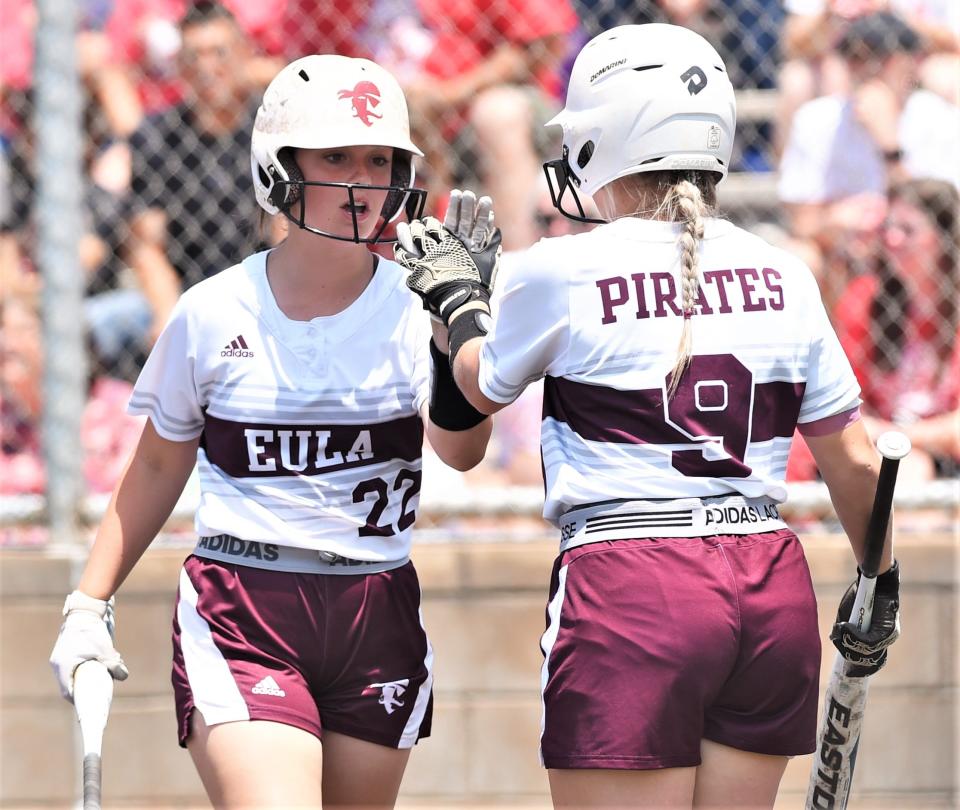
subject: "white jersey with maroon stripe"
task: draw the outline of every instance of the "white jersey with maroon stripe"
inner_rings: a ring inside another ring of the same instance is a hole
[[[554,522],[571,507],[616,499],[654,499],[711,496],[734,493],[783,501],[786,463],[795,426],[843,413],[859,405],[859,387],[826,315],[814,276],[800,260],[727,222],[708,219],[700,251],[701,289],[692,322],[693,360],[673,399],[666,401],[666,383],[676,358],[683,318],[680,308],[678,225],[626,217],[579,235],[543,240],[526,252],[505,255],[494,300],[495,325],[483,344],[480,363],[480,390],[493,401],[511,403],[529,382],[545,376],[541,442],[546,481],[545,517]]]
[[[199,535],[229,534],[244,539],[335,552],[355,559],[389,561],[406,559],[421,486],[422,407],[428,396],[430,323],[418,300],[406,290],[402,268],[383,259],[365,290],[344,312],[307,321],[292,321],[279,310],[267,280],[265,251],[200,283],[184,293],[138,379],[128,411],[148,415],[160,436],[176,442],[201,437],[198,459],[202,495],[195,523]]]

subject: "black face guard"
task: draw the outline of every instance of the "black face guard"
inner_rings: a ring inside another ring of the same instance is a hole
[[[370,244],[379,243],[395,243],[397,238],[380,239],[392,218],[402,207],[410,221],[421,217],[424,209],[427,193],[425,189],[417,187],[357,184],[295,180],[284,181],[279,179],[275,184],[276,193],[281,200],[287,195],[293,200],[280,208],[285,217],[302,229],[321,236],[341,241]],[[389,192],[380,215],[381,222],[375,233],[367,238],[360,238],[356,212],[352,211],[353,229],[352,236],[327,232],[304,224],[306,188],[310,186],[343,188],[347,191],[348,201],[351,208],[355,207],[354,189],[385,191]],[[301,202],[299,216],[293,215],[290,210],[297,201]]]
[[[576,190],[577,181],[570,168],[567,159],[563,158],[545,162],[543,168],[547,181],[553,206],[564,216],[573,221],[590,224],[606,224],[607,220],[588,217]],[[564,207],[565,201],[568,205],[570,198],[576,207],[576,213]]]

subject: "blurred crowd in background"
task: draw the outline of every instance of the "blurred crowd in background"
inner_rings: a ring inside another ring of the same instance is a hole
[[[734,221],[802,257],[817,276],[829,311],[863,388],[863,411],[873,432],[894,424],[910,435],[917,449],[902,476],[918,480],[957,475],[960,468],[958,302],[960,290],[960,3],[955,0],[223,0],[223,4],[177,0],[78,0],[81,22],[75,41],[85,94],[85,226],[80,259],[87,279],[84,309],[91,373],[82,433],[88,490],[110,491],[142,425],[123,413],[132,382],[181,291],[284,236],[285,220],[262,224],[250,179],[249,137],[259,96],[279,67],[304,54],[333,52],[372,58],[396,74],[408,96],[414,140],[426,153],[416,181],[428,189],[427,212],[442,216],[451,186],[492,195],[506,251],[588,227],[566,220],[552,206],[540,163],[559,155],[559,134],[541,126],[561,107],[567,74],[579,47],[602,29],[626,23],[671,22],[699,30],[721,51],[734,84],[755,110],[739,124],[732,174],[719,191]],[[0,29],[0,494],[43,493],[45,485],[40,436],[43,345],[39,311],[40,276],[36,269],[33,86],[36,9],[32,0],[4,0]],[[540,391],[534,386],[496,418],[495,449],[481,467],[462,478],[466,485],[539,484]],[[792,480],[815,480],[816,467],[798,439],[788,472]],[[737,200],[739,178],[762,181],[748,200]],[[449,470],[450,486],[463,483]]]

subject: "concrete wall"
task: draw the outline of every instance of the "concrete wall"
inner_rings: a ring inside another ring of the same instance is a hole
[[[540,638],[553,542],[444,544],[419,547],[415,555],[424,589],[424,615],[437,654],[434,735],[415,749],[402,793],[402,806],[548,806],[547,780],[538,763]],[[851,808],[960,807],[958,735],[958,539],[948,533],[922,537],[900,535],[897,552],[904,570],[902,635],[887,666],[873,681]],[[46,661],[60,621],[59,613],[76,561],[49,551],[0,552],[0,807],[67,807],[76,799],[79,783],[75,720],[70,707],[60,699]],[[118,644],[130,668],[131,678],[117,688],[104,745],[104,806],[206,806],[204,796],[187,754],[177,747],[169,681],[170,655],[169,626],[182,549],[156,549],[148,553],[119,594]],[[846,542],[836,535],[804,539],[819,598],[823,638],[853,568]],[[801,807],[810,763],[806,756],[789,764],[777,809]],[[833,656],[827,641],[822,675],[826,679]]]

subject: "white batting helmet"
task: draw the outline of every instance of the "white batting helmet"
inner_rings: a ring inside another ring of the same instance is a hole
[[[581,193],[591,195],[613,180],[634,173],[665,170],[700,170],[726,176],[732,149],[736,116],[734,91],[720,56],[705,38],[688,29],[668,24],[624,25],[606,31],[587,43],[576,58],[569,82],[565,108],[546,125],[560,125],[563,130],[563,153],[569,178]]]
[[[344,186],[352,201],[352,188],[374,188],[389,191],[382,211],[383,225],[371,239],[359,240],[355,216],[353,241],[377,241],[384,227],[410,202],[421,213],[426,191],[414,188],[413,156],[423,156],[422,151],[411,141],[407,106],[401,87],[388,71],[370,60],[326,54],[302,57],[283,68],[268,85],[256,116],[251,145],[251,167],[256,198],[260,206],[270,214],[283,213],[300,226],[332,238],[349,238],[308,227],[289,214],[289,208],[303,196],[305,185]],[[348,184],[305,182],[291,150],[296,148],[323,149],[357,145],[385,146],[394,148],[391,185],[383,187]]]

